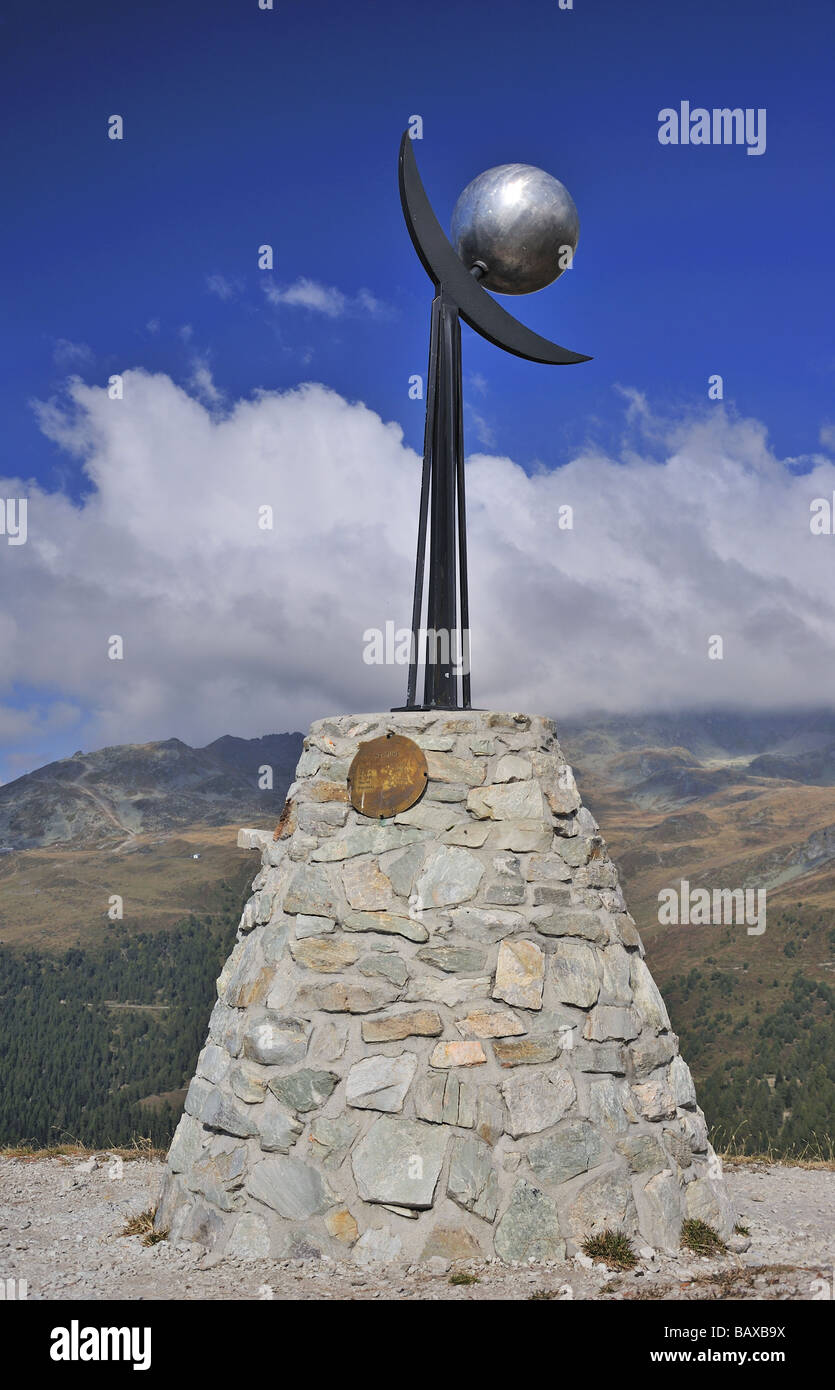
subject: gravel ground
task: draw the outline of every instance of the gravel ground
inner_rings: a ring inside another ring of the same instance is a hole
[[[750,1230],[750,1246],[743,1252],[710,1259],[689,1254],[641,1259],[637,1270],[624,1275],[571,1260],[564,1264],[515,1267],[470,1261],[432,1272],[393,1268],[382,1274],[346,1263],[254,1262],[224,1261],[215,1263],[192,1247],[175,1248],[164,1242],[145,1248],[141,1237],[120,1235],[128,1219],[154,1206],[163,1168],[160,1162],[131,1161],[118,1168],[105,1154],[92,1159],[0,1159],[0,1280],[25,1281],[28,1299],[326,1299],[471,1300],[551,1298],[593,1299],[685,1299],[806,1300],[823,1297],[835,1295],[835,1172],[776,1165],[753,1165],[728,1169],[727,1181],[740,1223]],[[449,1277],[462,1274],[476,1276],[473,1284],[452,1285]]]

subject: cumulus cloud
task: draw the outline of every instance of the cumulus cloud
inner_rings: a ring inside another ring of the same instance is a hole
[[[83,502],[0,479],[0,496],[29,497],[28,542],[14,548],[0,542],[2,680],[0,704],[18,687],[87,711],[82,733],[72,729],[73,747],[178,736],[197,744],[228,731],[245,736],[308,725],[309,719],[340,711],[388,708],[405,697],[405,668],[365,664],[363,631],[409,623],[420,465],[397,425],[317,384],[215,408],[163,376],[127,370],[121,402],[75,378],[66,400],[41,407],[39,423],[48,437],[82,463],[89,487]],[[835,537],[810,533],[810,503],[835,491],[835,464],[820,454],[790,469],[771,452],[763,425],[715,410],[683,421],[659,420],[642,398],[629,398],[628,443],[616,457],[590,448],[561,467],[529,475],[511,458],[479,453],[467,462],[474,699],[478,705],[576,716],[584,711],[830,703],[835,685],[835,599],[831,580]],[[8,715],[7,736],[29,738],[33,725]],[[108,660],[108,638],[123,637],[124,660]],[[708,660],[709,638],[723,637],[724,660]],[[573,510],[573,529],[560,527],[567,506]]]
[[[262,288],[268,302],[273,306],[286,305],[302,308],[332,318],[340,318],[348,315],[364,314],[382,318],[387,312],[386,306],[367,289],[360,289],[356,295],[348,296],[336,287],[326,285],[306,277],[300,277],[290,285],[284,286],[277,285],[272,279],[262,280]]]

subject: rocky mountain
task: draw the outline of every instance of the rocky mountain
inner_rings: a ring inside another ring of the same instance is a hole
[[[163,832],[200,823],[212,826],[280,813],[301,747],[301,734],[279,734],[246,740],[226,735],[204,748],[193,748],[176,738],[147,744],[113,746],[91,753],[81,753],[47,765],[0,787],[0,848],[7,851],[41,849],[51,846],[101,847],[118,845],[149,832]],[[272,770],[272,788],[259,787],[260,768]]]

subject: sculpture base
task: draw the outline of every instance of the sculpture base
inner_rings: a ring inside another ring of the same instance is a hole
[[[237,944],[218,981],[218,1000],[171,1148],[156,1223],[174,1241],[198,1242],[219,1256],[413,1261],[497,1256],[506,1261],[561,1260],[593,1233],[613,1228],[656,1248],[676,1250],[684,1216],[700,1217],[727,1237],[734,1220],[692,1083],[594,818],[582,805],[550,720],[513,713],[411,710],[319,720],[311,727],[277,832],[244,831],[240,843],[262,847],[262,866],[243,914]],[[370,821],[350,807],[345,777],[360,743],[389,732],[413,738],[426,754],[430,782],[417,805],[390,820]]]

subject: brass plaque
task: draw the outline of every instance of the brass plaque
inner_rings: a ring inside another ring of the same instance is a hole
[[[389,734],[361,744],[348,772],[348,785],[351,803],[359,813],[370,818],[381,819],[388,818],[406,810],[418,800],[424,791],[428,778],[426,758],[418,745],[409,738],[395,734]]]

